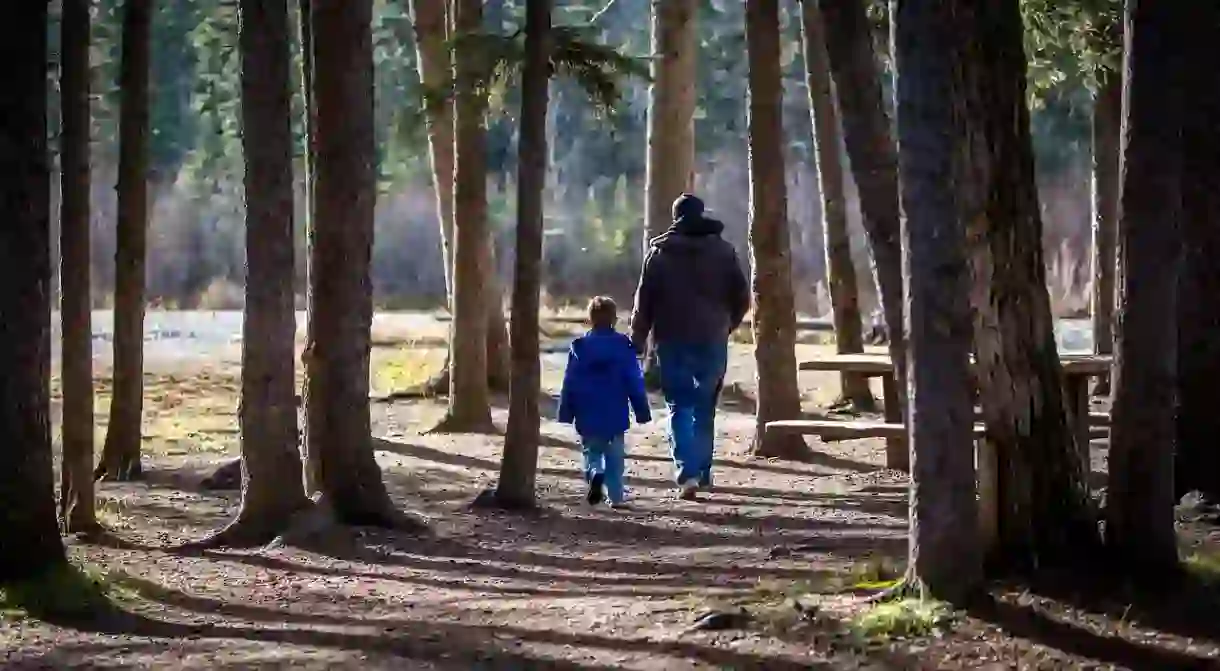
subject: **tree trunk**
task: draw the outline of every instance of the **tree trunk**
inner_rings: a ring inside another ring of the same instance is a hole
[[[506,508],[528,508],[534,505],[539,438],[539,398],[541,387],[539,320],[544,203],[547,163],[546,119],[548,104],[551,0],[526,0],[525,60],[522,78],[520,129],[518,151],[516,250],[511,327],[513,364],[510,391],[510,407],[503,456],[496,493],[497,502]]]
[[[896,368],[898,396],[896,408],[886,407],[887,421],[903,422],[905,404],[905,343],[903,339],[903,286],[901,258],[897,158],[889,119],[885,110],[879,70],[872,40],[872,30],[863,0],[818,0],[824,18],[827,51],[842,124],[844,142],[858,190],[863,224],[872,253],[873,266],[888,335],[889,351]],[[887,467],[900,470],[908,469],[909,451],[897,440],[887,444]]]
[[[448,19],[444,2],[412,0],[411,6],[416,42],[417,65],[420,79],[431,98],[427,102],[427,124],[430,160],[442,243],[442,260],[445,276],[446,293],[449,309],[453,311],[453,265],[454,123],[453,100],[446,92],[452,82],[452,60],[448,44]],[[488,335],[487,339],[488,383],[492,389],[507,389],[509,382],[509,350],[505,327],[505,318],[498,298],[502,293],[499,276],[492,270],[488,276],[486,290],[492,299],[488,301]],[[430,394],[449,390],[448,360],[443,372],[427,383],[424,390]],[[489,260],[489,270],[495,264]]]
[[[260,545],[274,539],[309,502],[301,479],[284,476],[300,469],[295,392],[295,330],[291,100],[288,0],[239,0],[242,83],[242,130],[245,173],[247,274],[242,347],[242,394],[239,413],[242,441],[242,501],[236,520],[212,538],[215,544]]]
[[[998,544],[992,557],[1003,566],[1021,569],[1044,568],[1078,561],[1097,545],[1097,532],[1086,479],[1088,467],[1082,459],[1067,418],[1042,249],[1042,230],[1026,101],[1026,63],[1023,51],[1023,27],[1017,0],[972,5],[962,0],[956,11],[966,41],[962,56],[964,137],[963,161],[957,176],[972,272],[971,297],[981,405],[990,440],[997,454],[997,486],[999,501]]]
[[[24,2],[10,6],[0,31],[0,58],[6,65],[5,93],[0,100],[0,194],[0,276],[0,403],[0,547],[0,584],[29,579],[66,560],[56,518],[49,411],[50,365],[50,171],[47,142],[47,2]]]
[[[311,457],[318,459],[318,488],[341,522],[354,525],[396,526],[402,517],[389,499],[372,447],[368,394],[373,303],[370,270],[376,189],[373,107],[372,0],[313,0],[315,136],[316,162],[314,241],[311,249],[310,296],[314,340],[307,369],[307,435]]]
[[[1220,452],[1216,448],[1216,436],[1220,434],[1220,414],[1215,411],[1215,383],[1220,373],[1220,309],[1220,269],[1216,263],[1220,250],[1220,192],[1215,187],[1215,176],[1220,173],[1220,139],[1214,131],[1220,127],[1220,95],[1217,91],[1218,59],[1214,49],[1204,46],[1205,51],[1191,61],[1191,76],[1199,79],[1189,84],[1190,98],[1187,121],[1185,157],[1189,167],[1183,171],[1185,213],[1182,220],[1184,259],[1178,301],[1178,360],[1177,365],[1178,405],[1175,468],[1175,495],[1179,497],[1191,491],[1200,491],[1213,502],[1220,501]],[[1201,43],[1207,45],[1214,36],[1207,36]]]
[[[897,117],[902,180],[903,238],[907,309],[909,316],[910,367],[908,371],[909,425],[911,455],[910,526],[907,586],[933,598],[962,602],[982,581],[982,554],[977,529],[977,513],[973,437],[973,384],[969,369],[971,330],[968,290],[969,274],[954,185],[950,178],[961,146],[956,71],[962,35],[954,26],[951,3],[894,1],[894,53],[900,69],[896,83]]]
[[[455,240],[453,258],[453,319],[451,323],[450,391],[448,413],[435,430],[442,431],[491,432],[494,428],[491,422],[487,354],[489,297],[486,284],[490,268],[486,190],[484,117],[486,102],[475,89],[481,66],[478,55],[470,50],[455,53],[456,68],[454,210]],[[458,35],[478,32],[481,28],[481,0],[455,0],[455,31]]]
[[[1117,262],[1115,243],[1118,225],[1120,180],[1119,163],[1121,148],[1122,102],[1122,78],[1120,73],[1111,73],[1106,76],[1095,98],[1092,121],[1093,199],[1092,244],[1092,320],[1094,351],[1099,354],[1112,354],[1114,345],[1113,318],[1116,295],[1115,277]],[[1110,387],[1108,376],[1099,379],[1094,392],[1098,395],[1108,395]]]
[[[61,367],[63,454],[60,495],[60,518],[65,532],[72,533],[96,529],[94,485],[94,414],[92,360],[90,231],[91,174],[90,169],[90,68],[89,64],[90,12],[88,0],[64,0],[60,34],[61,54],[60,86],[62,127],[60,139],[62,172],[60,209],[61,309],[62,330]]]
[[[313,317],[313,265],[316,212],[316,105],[314,91],[315,52],[312,0],[298,0],[298,18],[302,56],[302,75],[301,82],[304,113],[304,149],[302,162],[304,189],[304,226],[306,238],[306,341],[300,358],[304,374],[301,387],[301,397],[306,416],[310,415],[309,377],[317,323]],[[310,449],[308,422],[306,422],[301,436],[300,445],[305,491],[312,496],[318,492],[319,472],[321,467],[319,455]]]
[[[815,156],[822,202],[822,222],[828,286],[832,305],[832,314],[837,352],[843,354],[863,352],[862,320],[859,308],[857,278],[851,252],[847,223],[847,206],[844,191],[844,177],[840,151],[841,135],[825,43],[825,28],[815,0],[802,0],[802,29],[807,85],[816,151]],[[844,372],[841,376],[842,401],[850,403],[857,411],[872,411],[877,407],[866,377]]]
[[[1114,386],[1105,539],[1115,558],[1146,576],[1177,567],[1173,485],[1178,327],[1178,286],[1182,255],[1182,234],[1196,227],[1183,201],[1196,195],[1185,183],[1189,172],[1199,168],[1192,143],[1214,133],[1214,126],[1194,137],[1188,124],[1187,97],[1191,68],[1208,68],[1188,53],[1193,38],[1187,26],[1200,19],[1188,4],[1128,1],[1125,72],[1127,111],[1119,234],[1125,263],[1120,302]],[[1215,96],[1192,88],[1189,95]]]
[[[757,456],[794,459],[806,458],[810,451],[801,437],[784,433],[766,434],[767,422],[799,418],[801,411],[795,355],[796,320],[791,275],[791,260],[787,218],[782,119],[782,76],[780,64],[779,0],[753,0],[746,7],[746,34],[749,68],[749,158],[751,193],[750,247],[753,272],[753,330],[758,381],[757,420],[753,452]]]
[[[147,187],[149,159],[149,95],[152,0],[124,0],[120,74],[120,133],[116,248],[115,255],[114,340],[112,396],[106,437],[100,463],[94,477],[122,480],[141,477],[141,436],[143,388],[143,325],[145,310],[145,270],[149,214]]]
[[[695,152],[694,133],[694,117],[697,100],[696,90],[698,45],[697,30],[698,0],[651,0],[651,52],[649,98],[647,121],[647,154],[645,180],[645,232],[643,242],[646,253],[650,239],[664,232],[670,224],[672,203],[683,191],[693,188]],[[651,346],[644,366],[649,388],[659,388],[659,366]]]
[[[697,13],[699,3],[695,0],[652,0],[651,25],[652,56],[647,123],[646,200],[646,225],[645,248],[649,239],[663,233],[671,223],[671,206],[674,200],[692,184],[695,152],[693,129],[696,100],[697,49]]]
[[[449,36],[449,18],[446,14],[446,3],[433,0],[411,0],[410,5],[414,31],[418,74],[425,93],[426,118],[430,160],[441,239],[442,260],[445,276],[446,295],[452,311],[453,288],[452,281],[454,148],[453,143],[453,102],[447,91],[452,82],[452,60],[448,42]]]

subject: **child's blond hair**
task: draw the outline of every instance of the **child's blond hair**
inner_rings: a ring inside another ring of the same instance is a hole
[[[590,301],[588,305],[588,319],[593,328],[614,328],[617,321],[617,306],[614,300],[607,296],[595,296]]]

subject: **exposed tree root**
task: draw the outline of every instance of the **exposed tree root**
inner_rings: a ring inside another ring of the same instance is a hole
[[[528,512],[538,510],[537,502],[533,499],[526,501],[517,500],[501,495],[497,487],[488,487],[481,491],[470,503],[470,507],[474,509],[490,509],[517,512]]]
[[[427,398],[447,397],[449,391],[450,381],[448,366],[446,365],[442,370],[428,380],[418,385],[403,390],[395,391],[375,399],[379,403],[389,403],[399,400],[414,400]]]
[[[70,515],[65,517],[62,523],[62,533],[66,536],[78,538],[88,541],[93,538],[98,536],[105,531],[104,527],[95,519],[87,522],[79,520],[73,521]]]
[[[495,435],[499,433],[490,416],[475,418],[460,417],[450,411],[432,428],[426,431],[425,435],[464,433],[472,434]]]
[[[295,508],[286,508],[282,510],[257,510],[243,505],[239,511],[237,517],[222,529],[200,540],[183,544],[179,549],[186,551],[222,548],[249,548],[263,546],[271,542],[286,528],[290,528],[297,516],[303,511],[313,507],[313,503],[307,499],[303,499]]]
[[[360,551],[359,537],[354,527],[371,527],[419,535],[431,534],[431,528],[424,522],[393,507],[387,499],[385,506],[378,510],[367,510],[359,511],[338,509],[330,504],[324,495],[318,494],[312,498],[311,504],[291,517],[285,530],[267,545],[265,549],[275,549],[290,546],[317,551],[332,555],[349,556]]]
[[[138,481],[144,478],[144,470],[139,456],[130,457],[125,455],[108,459],[103,454],[103,459],[94,470],[94,482],[103,480],[121,482]]]
[[[291,509],[276,511],[249,511],[244,505],[237,518],[224,528],[202,539],[177,546],[174,550],[187,553],[223,548],[252,548],[277,549],[290,546],[338,556],[351,556],[360,550],[359,536],[355,527],[373,527],[418,535],[430,533],[431,529],[427,524],[387,504],[384,510],[355,513],[351,511],[339,512],[320,493]]]
[[[793,435],[785,435],[766,439],[761,435],[765,432],[760,430],[754,440],[750,454],[755,457],[776,459],[799,462],[809,462],[813,456],[812,451],[801,436]]]
[[[200,482],[203,489],[216,491],[241,490],[242,464],[241,459],[239,458],[225,463],[219,467],[210,475]]]
[[[376,403],[390,403],[401,400],[411,400],[443,398],[449,395],[450,379],[447,364],[442,370],[423,383],[404,389],[392,392],[372,399]],[[497,393],[507,393],[509,386],[509,379],[489,373],[488,382],[490,391]]]

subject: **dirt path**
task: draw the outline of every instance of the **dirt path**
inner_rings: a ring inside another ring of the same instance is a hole
[[[428,520],[435,534],[423,539],[372,531],[361,532],[364,549],[358,556],[333,557],[293,550],[178,555],[157,549],[206,534],[235,512],[236,493],[203,492],[198,482],[216,465],[235,453],[235,382],[229,369],[208,375],[159,379],[149,387],[148,448],[153,467],[147,483],[101,487],[103,520],[131,544],[124,549],[86,545],[72,547],[75,558],[110,571],[127,615],[84,627],[58,627],[31,620],[0,620],[3,669],[100,668],[184,669],[360,668],[365,669],[687,669],[1218,668],[1216,637],[1168,634],[1081,610],[1049,608],[1026,593],[999,594],[1014,612],[964,617],[942,638],[912,643],[857,646],[832,617],[803,617],[786,600],[791,594],[827,594],[821,608],[830,616],[851,604],[831,593],[865,565],[905,555],[906,478],[880,469],[884,448],[872,441],[817,444],[818,457],[809,465],[753,460],[745,455],[753,419],[728,397],[720,424],[715,491],[698,502],[674,501],[662,420],[629,434],[629,510],[616,511],[584,504],[577,445],[569,429],[547,421],[539,470],[540,513],[526,516],[471,509],[468,501],[496,476],[500,438],[420,435],[443,411],[434,401],[373,406],[378,457],[397,502]],[[743,603],[754,620],[729,631],[691,631],[699,614]],[[813,404],[836,392],[832,378],[801,376]],[[729,379],[749,393],[751,370],[744,348],[735,355]],[[1075,644],[1049,643],[1043,624],[1061,622]],[[559,372],[551,366],[543,380],[553,393]]]

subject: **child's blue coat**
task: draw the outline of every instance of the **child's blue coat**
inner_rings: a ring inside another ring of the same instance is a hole
[[[565,423],[574,423],[580,436],[610,438],[626,432],[630,425],[630,413],[633,409],[638,424],[652,421],[642,373],[629,337],[610,329],[594,329],[571,343],[560,399],[558,421]]]

